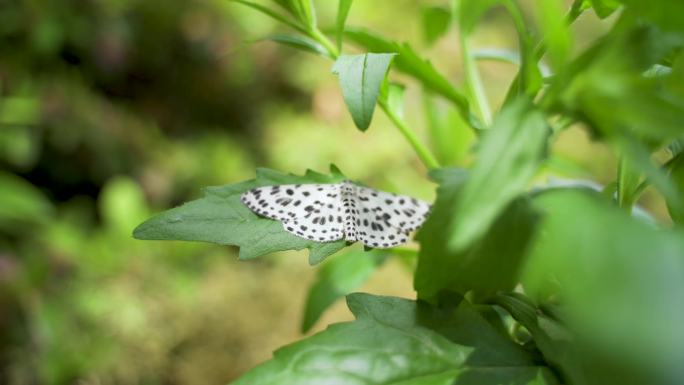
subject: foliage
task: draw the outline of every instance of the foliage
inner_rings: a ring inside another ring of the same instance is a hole
[[[647,224],[629,215],[648,184],[654,185],[666,199],[675,222],[681,221],[681,158],[678,152],[662,169],[650,156],[684,136],[684,95],[681,91],[684,32],[680,6],[666,1],[651,2],[575,1],[565,17],[560,0],[536,3],[536,26],[526,22],[518,2],[459,0],[444,8],[428,7],[423,11],[424,33],[428,44],[446,36],[452,19],[458,25],[465,80],[462,86],[454,85],[410,45],[399,43],[364,29],[343,27],[352,1],[340,1],[333,44],[317,27],[311,2],[279,2],[293,17],[279,13],[268,5],[251,6],[300,32],[299,38],[312,39],[327,51],[321,54],[335,60],[332,71],[338,76],[345,102],[357,127],[365,131],[378,104],[413,148],[439,186],[431,215],[417,236],[419,248],[414,284],[419,302],[360,294],[346,296],[355,321],[331,326],[327,330],[277,351],[273,359],[248,372],[236,384],[336,382],[366,384],[429,384],[567,383],[571,384],[630,383],[670,384],[684,380],[680,364],[684,358],[682,298],[684,275],[684,247],[682,230]],[[402,104],[386,78],[396,71],[404,73],[430,91],[445,98],[460,113],[463,123],[449,129],[474,131],[478,137],[471,170],[442,168],[407,123]],[[550,144],[569,127],[580,124],[611,148],[620,162],[615,174],[616,197],[570,186],[529,191],[529,186],[552,151]],[[493,114],[471,45],[471,38],[489,10],[503,8],[514,23],[519,42],[519,70],[499,111]],[[342,290],[350,292],[376,268],[377,257],[349,252],[323,268],[319,281],[312,287],[304,325],[305,331]],[[601,19],[617,12],[612,28],[575,57],[570,24],[591,7]],[[138,229],[136,236],[149,237],[144,229],[152,222],[164,235],[160,238],[214,240],[215,227],[189,224],[190,237],[157,218]],[[280,241],[283,233],[254,231],[253,235],[277,249],[303,247]],[[358,55],[340,54],[342,37],[368,51]],[[546,55],[553,71],[543,85],[539,63]],[[196,213],[212,225],[221,202],[209,214]],[[190,210],[189,205],[161,214],[163,219]],[[252,231],[235,224],[226,231],[236,235]],[[309,52],[320,52],[301,45],[293,45]],[[242,191],[227,185],[224,191]]]
[[[240,0],[172,3],[134,0],[79,4],[13,2],[0,10],[0,82],[0,159],[5,169],[0,174],[0,383],[214,383],[232,379],[263,356],[252,354],[250,346],[282,344],[293,339],[278,328],[296,308],[289,297],[309,280],[271,253],[307,249],[317,275],[309,290],[300,328],[308,332],[333,303],[345,296],[355,320],[336,324],[284,347],[234,382],[238,384],[342,383],[359,384],[678,384],[684,382],[684,286],[684,164],[681,153],[684,136],[684,7],[678,1],[592,0],[525,2],[514,0],[451,0],[411,5],[403,20],[394,19],[385,27],[356,25],[360,9],[387,18],[403,4],[382,7],[374,2],[291,0]],[[259,217],[239,203],[239,194],[252,187],[286,183],[330,183],[357,176],[369,167],[376,171],[363,177],[397,192],[437,190],[431,214],[410,245],[387,250],[364,250],[344,242],[318,243],[291,236],[279,223]],[[338,162],[331,158],[314,166],[304,156],[333,145],[358,162],[358,168],[300,175],[279,172],[270,148],[276,140],[307,161],[294,162],[300,170]],[[412,274],[417,300],[353,292],[398,257]],[[345,136],[331,123],[316,130],[307,126],[335,120],[336,101],[326,92],[297,85],[302,80],[339,85],[339,105],[349,107]],[[586,134],[585,170],[576,174],[561,150],[566,137]],[[241,40],[267,40],[289,48],[253,50],[234,43]],[[238,250],[185,242],[140,242],[129,237],[133,227],[136,239],[198,241],[237,246]],[[513,45],[492,43],[489,32],[502,24]],[[393,125],[403,146],[382,136],[389,146],[371,138],[384,133],[383,125]],[[407,40],[409,20],[419,22],[423,41]],[[580,18],[599,27],[587,34],[572,25]],[[390,169],[421,170],[421,180],[408,172],[389,177]],[[262,321],[264,336],[241,332]],[[189,202],[151,217],[151,211],[185,201]],[[382,147],[401,159],[386,157],[372,158]],[[271,163],[246,182],[255,164]],[[252,260],[248,264],[227,262],[226,255]],[[292,118],[284,122],[273,117],[289,109]],[[304,141],[302,132],[318,132],[317,140]],[[578,174],[591,181],[557,179]],[[301,118],[312,107],[318,119]]]

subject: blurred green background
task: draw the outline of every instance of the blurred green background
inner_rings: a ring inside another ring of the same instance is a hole
[[[179,242],[144,242],[131,239],[131,229],[152,214],[200,196],[202,186],[232,183],[253,177],[255,167],[264,166],[298,174],[309,168],[325,172],[333,162],[349,177],[375,187],[433,199],[433,186],[425,177],[425,169],[385,117],[378,113],[369,132],[362,134],[353,127],[328,61],[268,42],[252,43],[279,30],[271,19],[226,0],[169,2],[160,0],[42,1],[17,0],[0,6],[0,264],[0,384],[224,384],[269,356],[274,349],[297,338],[306,291],[315,274],[302,253],[286,253],[239,264],[234,248]],[[434,44],[427,44],[420,16],[424,8],[446,2],[401,0],[379,11],[375,2],[355,2],[347,24],[366,27],[397,40],[410,41],[435,62],[456,84],[461,80],[458,44],[452,34]],[[608,149],[591,142],[580,126],[563,133],[541,182],[549,175],[591,179],[605,185],[614,179],[615,163]],[[413,297],[410,272],[397,262],[387,264],[363,289],[375,293]],[[515,34],[505,14],[490,12],[475,36],[475,46],[516,48]],[[494,106],[500,103],[517,68],[505,63],[482,62],[481,71]],[[611,23],[587,13],[573,26],[578,50],[607,30]],[[425,137],[427,120],[419,86],[408,81],[407,118],[419,133]],[[471,136],[461,133],[457,154],[446,154],[451,165],[468,165]],[[320,24],[331,26],[336,8],[333,2],[318,1]],[[649,193],[641,203],[659,218],[666,215],[662,203]],[[336,306],[320,323],[318,330],[329,322],[350,318],[342,306]],[[446,122],[453,111],[438,103],[433,114]]]

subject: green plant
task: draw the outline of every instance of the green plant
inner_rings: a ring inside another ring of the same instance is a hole
[[[433,42],[455,26],[459,33],[465,84],[456,86],[410,46],[344,24],[353,1],[340,0],[335,26],[324,32],[318,26],[313,3],[308,0],[277,0],[271,5],[235,0],[281,22],[295,32],[273,36],[271,40],[332,59],[346,104],[358,129],[367,130],[377,105],[412,146],[438,188],[432,213],[416,237],[420,249],[348,250],[326,263],[310,293],[303,329],[308,329],[329,304],[358,287],[385,259],[395,256],[416,260],[414,283],[418,301],[353,293],[346,300],[357,320],[330,326],[327,330],[276,351],[274,358],[244,375],[236,384],[631,384],[677,384],[684,380],[684,243],[684,183],[681,151],[684,126],[684,3],[666,1],[576,0],[566,13],[562,0],[534,1],[535,22],[529,22],[516,0],[459,0],[446,7],[426,8],[422,15],[427,39]],[[256,186],[295,183],[334,183],[346,178],[334,165],[329,175],[309,172],[302,177],[259,168],[255,179],[238,184],[206,188],[204,197],[150,218],[134,231],[135,238],[205,241],[240,246],[240,259],[251,259],[274,251],[309,248],[312,265],[345,248],[345,242],[317,243],[286,234],[279,223],[257,216],[239,202],[239,194]],[[532,179],[555,159],[550,145],[569,127],[580,126],[611,149],[619,161],[614,182],[601,192],[575,183],[529,189]],[[469,38],[484,13],[497,6],[509,15],[518,34],[519,52],[476,51]],[[404,120],[403,86],[388,79],[397,70],[424,87],[432,147],[425,144]],[[500,109],[491,108],[479,74],[477,60],[514,62],[519,68]],[[582,52],[574,56],[571,23],[590,8],[602,19],[611,16],[612,27]],[[667,204],[674,226],[632,215],[637,201],[648,186],[654,186]],[[468,170],[440,165],[453,163],[452,154],[461,150],[459,140],[469,129],[477,138],[474,163]],[[444,98],[457,113],[446,123],[434,117],[433,97]],[[342,42],[352,43],[368,52],[349,56]],[[666,153],[668,161],[658,165],[651,156]],[[549,62],[551,74],[541,73],[541,60]]]

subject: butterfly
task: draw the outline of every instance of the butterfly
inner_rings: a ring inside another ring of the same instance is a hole
[[[406,242],[410,232],[419,228],[425,220],[431,207],[428,203],[408,196],[394,194],[356,185],[349,180],[333,184],[300,184],[267,186],[251,189],[241,194],[241,201],[255,213],[268,218],[280,221],[286,231],[300,237],[319,242],[330,242],[343,239],[349,242],[361,241],[366,247],[383,248],[390,248]]]

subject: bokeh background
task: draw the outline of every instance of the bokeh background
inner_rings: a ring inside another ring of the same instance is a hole
[[[0,384],[224,384],[267,357],[278,347],[301,337],[299,330],[306,292],[315,275],[303,252],[284,253],[240,263],[234,248],[195,243],[135,241],[131,229],[154,213],[200,196],[203,186],[227,184],[251,178],[257,166],[301,174],[308,167],[324,173],[333,162],[349,177],[379,188],[433,199],[433,187],[418,159],[385,117],[379,112],[367,134],[355,130],[327,60],[261,40],[280,29],[272,20],[228,0],[78,0],[44,1],[0,1]],[[398,41],[409,41],[457,84],[461,78],[458,42],[453,33],[429,45],[420,16],[426,6],[446,5],[446,1],[397,1],[380,6],[375,2],[355,2],[347,24],[366,27]],[[580,126],[563,133],[541,182],[549,175],[589,179],[605,185],[614,179],[615,161],[607,149],[591,142]],[[374,293],[413,297],[410,271],[400,262],[389,262],[362,289]],[[516,48],[515,34],[505,13],[489,12],[475,35],[475,46]],[[500,103],[516,70],[511,64],[483,62],[480,67],[492,104]],[[408,83],[407,119],[425,141],[430,142],[421,88],[407,79],[395,78]],[[613,20],[600,21],[588,12],[575,23],[576,51],[583,48],[609,28]],[[447,155],[451,165],[467,165],[472,137],[466,133],[459,135],[459,153]],[[317,1],[320,25],[332,25],[337,2]],[[341,303],[324,316],[317,330],[329,323],[350,318]],[[641,203],[655,216],[665,216],[662,202],[649,193]],[[432,112],[445,121],[454,112],[438,102]]]

